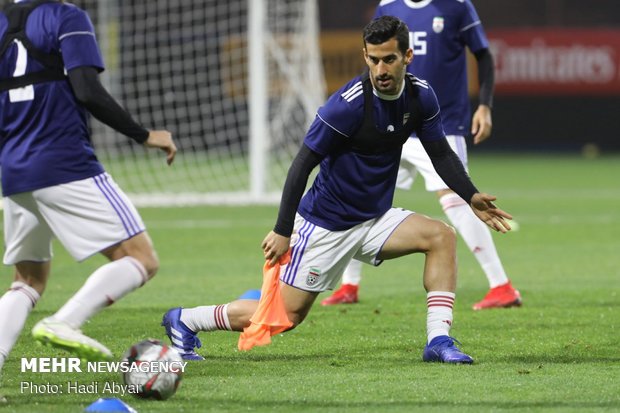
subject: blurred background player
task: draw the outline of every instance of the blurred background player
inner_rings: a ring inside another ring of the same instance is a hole
[[[414,53],[414,57],[407,70],[417,77],[426,81],[434,88],[440,105],[443,125],[450,145],[467,169],[467,150],[465,136],[471,131],[474,144],[479,144],[490,136],[492,127],[491,112],[494,84],[494,65],[487,38],[471,0],[382,0],[376,10],[375,17],[390,15],[398,17],[410,27],[410,43]],[[463,238],[467,246],[474,254],[489,282],[490,290],[482,300],[472,305],[475,310],[522,305],[520,293],[513,287],[502,265],[489,229],[474,214],[468,204],[450,189],[438,175],[417,137],[412,137],[403,147],[397,187],[409,190],[418,172],[424,177],[426,190],[436,192],[442,209]],[[330,296],[322,301],[322,305],[348,304],[358,302],[358,292],[362,269],[362,262],[353,260],[344,273],[341,287]],[[466,46],[473,53],[477,61],[480,89],[478,106],[471,120],[467,75]]]
[[[469,200],[476,215],[495,230],[505,232],[511,228],[503,219],[511,217],[493,205],[494,197],[479,192],[472,183],[457,156],[450,148],[443,131],[438,103],[431,87],[405,72],[412,57],[407,26],[396,17],[384,16],[369,23],[364,30],[364,56],[369,72],[353,79],[331,96],[318,111],[289,170],[284,187],[276,225],[262,242],[264,257],[273,264],[291,248],[291,262],[280,270],[281,295],[288,318],[295,327],[305,319],[319,293],[332,288],[339,280],[343,270],[353,257],[378,266],[382,261],[418,252],[426,254],[423,280],[427,295],[427,339],[422,360],[431,362],[472,363],[474,359],[458,350],[448,332],[452,324],[456,282],[456,234],[452,228],[440,221],[392,205],[402,146],[415,129],[441,176],[464,199]],[[227,304],[206,306],[187,309],[173,308],[164,314],[162,322],[174,348],[186,359],[203,360],[194,350],[201,344],[197,336],[198,331],[230,330],[241,331],[247,326],[258,305],[257,300],[237,300]],[[320,163],[320,170],[308,192],[304,192],[310,173]]]
[[[73,5],[55,1],[25,1],[7,5],[0,15],[0,155],[4,211],[5,265],[15,265],[14,282],[0,300],[0,369],[24,326],[27,317],[45,289],[50,273],[52,239],[57,238],[76,260],[81,261],[99,252],[111,261],[96,270],[73,297],[53,315],[38,322],[31,332],[36,340],[66,349],[85,359],[108,359],[113,355],[104,345],[81,333],[80,328],[87,319],[148,281],[158,270],[159,262],[141,218],[132,203],[99,163],[90,142],[87,111],[109,126],[148,147],[159,148],[166,152],[169,165],[176,155],[176,147],[169,132],[164,130],[149,131],[140,126],[104,89],[97,77],[104,67],[92,24],[86,12]]]

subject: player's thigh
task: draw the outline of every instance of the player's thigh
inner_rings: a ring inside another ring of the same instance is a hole
[[[317,292],[305,291],[281,282],[280,284],[281,294],[289,320],[296,326],[300,324],[304,320],[311,308],[319,293]]]
[[[56,236],[67,250],[76,260],[81,261],[92,255],[131,238],[144,231],[144,224],[138,212],[129,199],[108,174],[104,173],[94,177],[38,190],[33,193],[38,203],[42,214]]]
[[[371,221],[371,225],[367,232],[362,239],[362,245],[356,252],[354,258],[360,261],[377,266],[382,262],[383,258],[380,257],[382,251],[389,240],[398,229],[402,225],[408,220],[410,216],[415,216],[415,212],[400,208],[392,208],[383,215],[375,220]]]
[[[3,199],[4,232],[5,250],[3,262],[7,265],[12,265],[26,261],[39,263],[50,261],[52,257],[52,249],[51,242],[53,238],[53,233],[39,210],[37,203],[30,192],[26,192],[2,198]]]
[[[429,157],[419,139],[414,138],[408,140],[403,147],[403,157],[406,156],[407,162],[415,166],[416,170],[422,175],[425,183],[425,187],[427,191],[434,192],[449,188],[438,175]],[[467,148],[464,136],[449,135],[446,138],[451,148],[457,155],[467,171]]]
[[[288,264],[281,267],[280,279],[283,283],[303,291],[314,292],[318,293],[336,287],[347,265],[361,244],[361,240],[370,224],[361,224],[351,229],[344,231],[330,231],[309,222],[298,215],[295,222],[295,231],[291,239],[291,260]]]
[[[112,261],[117,260],[126,256],[131,256],[138,259],[142,262],[150,260],[156,260],[155,252],[152,241],[147,231],[144,231],[130,238],[112,246],[101,251],[102,254]]]
[[[418,252],[425,252],[429,251],[440,242],[444,239],[455,237],[453,229],[448,225],[441,221],[417,213],[408,216],[405,220],[392,231],[378,254],[378,259],[382,260],[391,259]]]

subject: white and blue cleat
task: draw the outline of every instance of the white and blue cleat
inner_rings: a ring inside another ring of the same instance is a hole
[[[458,341],[449,336],[437,336],[426,345],[423,354],[423,361],[428,362],[438,362],[458,364],[471,364],[474,362],[473,358],[461,351],[454,343]]]
[[[164,314],[161,325],[165,327],[165,331],[171,342],[172,346],[181,356],[185,360],[203,360],[205,358],[196,353],[195,348],[200,348],[202,345],[196,333],[189,329],[180,319],[182,308],[178,307],[169,310]]]

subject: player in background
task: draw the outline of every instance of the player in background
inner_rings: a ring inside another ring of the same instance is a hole
[[[409,72],[426,81],[434,88],[440,105],[443,125],[450,145],[467,169],[467,150],[465,136],[471,131],[474,144],[478,144],[490,137],[492,126],[491,117],[494,83],[494,65],[487,38],[477,13],[470,0],[382,0],[376,10],[375,17],[390,15],[398,17],[410,27],[410,42],[414,56],[408,67]],[[403,147],[397,187],[401,189],[410,189],[418,172],[423,176],[427,190],[436,192],[441,207],[476,258],[488,280],[490,289],[484,298],[472,306],[474,310],[504,307],[521,306],[521,297],[508,278],[498,254],[490,231],[474,214],[468,204],[445,184],[435,170],[419,139],[414,135]],[[353,260],[344,272],[341,287],[331,296],[321,301],[322,305],[358,303],[358,292],[362,269],[362,262]],[[475,55],[478,65],[478,78],[480,85],[479,104],[471,119],[467,77],[466,46]]]
[[[111,261],[92,273],[82,287],[53,315],[38,322],[31,332],[36,340],[66,349],[85,359],[110,359],[110,349],[79,331],[84,322],[101,310],[147,282],[158,271],[158,258],[138,212],[97,159],[90,141],[87,115],[88,111],[104,123],[147,147],[158,148],[166,153],[168,165],[175,159],[176,147],[169,132],[164,130],[148,130],[139,125],[109,94],[100,83],[98,75],[104,68],[92,23],[85,11],[60,1],[25,1],[6,6],[0,14],[0,156],[4,214],[5,265],[15,265],[14,282],[0,300],[0,369],[14,345],[29,314],[43,293],[49,279],[52,255],[51,242],[56,237],[78,262],[100,252]]]
[[[430,85],[406,73],[406,67],[412,57],[407,26],[396,17],[384,16],[369,23],[363,31],[364,56],[369,72],[355,78],[330,97],[319,110],[288,173],[274,230],[267,234],[262,244],[265,258],[273,264],[291,248],[291,262],[280,269],[281,294],[288,319],[296,326],[304,320],[319,293],[334,287],[350,259],[355,258],[376,266],[384,260],[419,252],[426,254],[423,279],[427,294],[427,341],[422,360],[455,363],[472,363],[472,358],[458,350],[449,334],[453,316],[457,270],[456,259],[456,235],[453,229],[444,223],[410,211],[392,207],[402,145],[415,130],[439,173],[455,192],[469,201],[476,215],[496,230],[505,232],[511,228],[504,219],[511,216],[493,205],[494,197],[479,192],[471,182],[461,163],[446,141],[436,98]],[[192,309],[172,308],[164,315],[162,323],[173,345],[185,359],[203,359],[194,350],[201,345],[196,333],[200,331],[228,330],[242,331],[258,307],[257,300],[237,300],[227,304],[197,307]],[[304,196],[306,184],[313,169],[320,164],[320,170],[311,187]]]

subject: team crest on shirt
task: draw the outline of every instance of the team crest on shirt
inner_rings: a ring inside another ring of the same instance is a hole
[[[442,17],[435,17],[433,18],[432,27],[434,32],[436,33],[440,33],[443,31],[444,27],[444,18]]]
[[[306,281],[306,285],[311,286],[315,285],[319,279],[321,275],[321,270],[315,267],[311,267],[307,276]]]
[[[409,113],[405,113],[403,116],[403,124],[404,126],[407,122],[410,116],[410,114]]]

